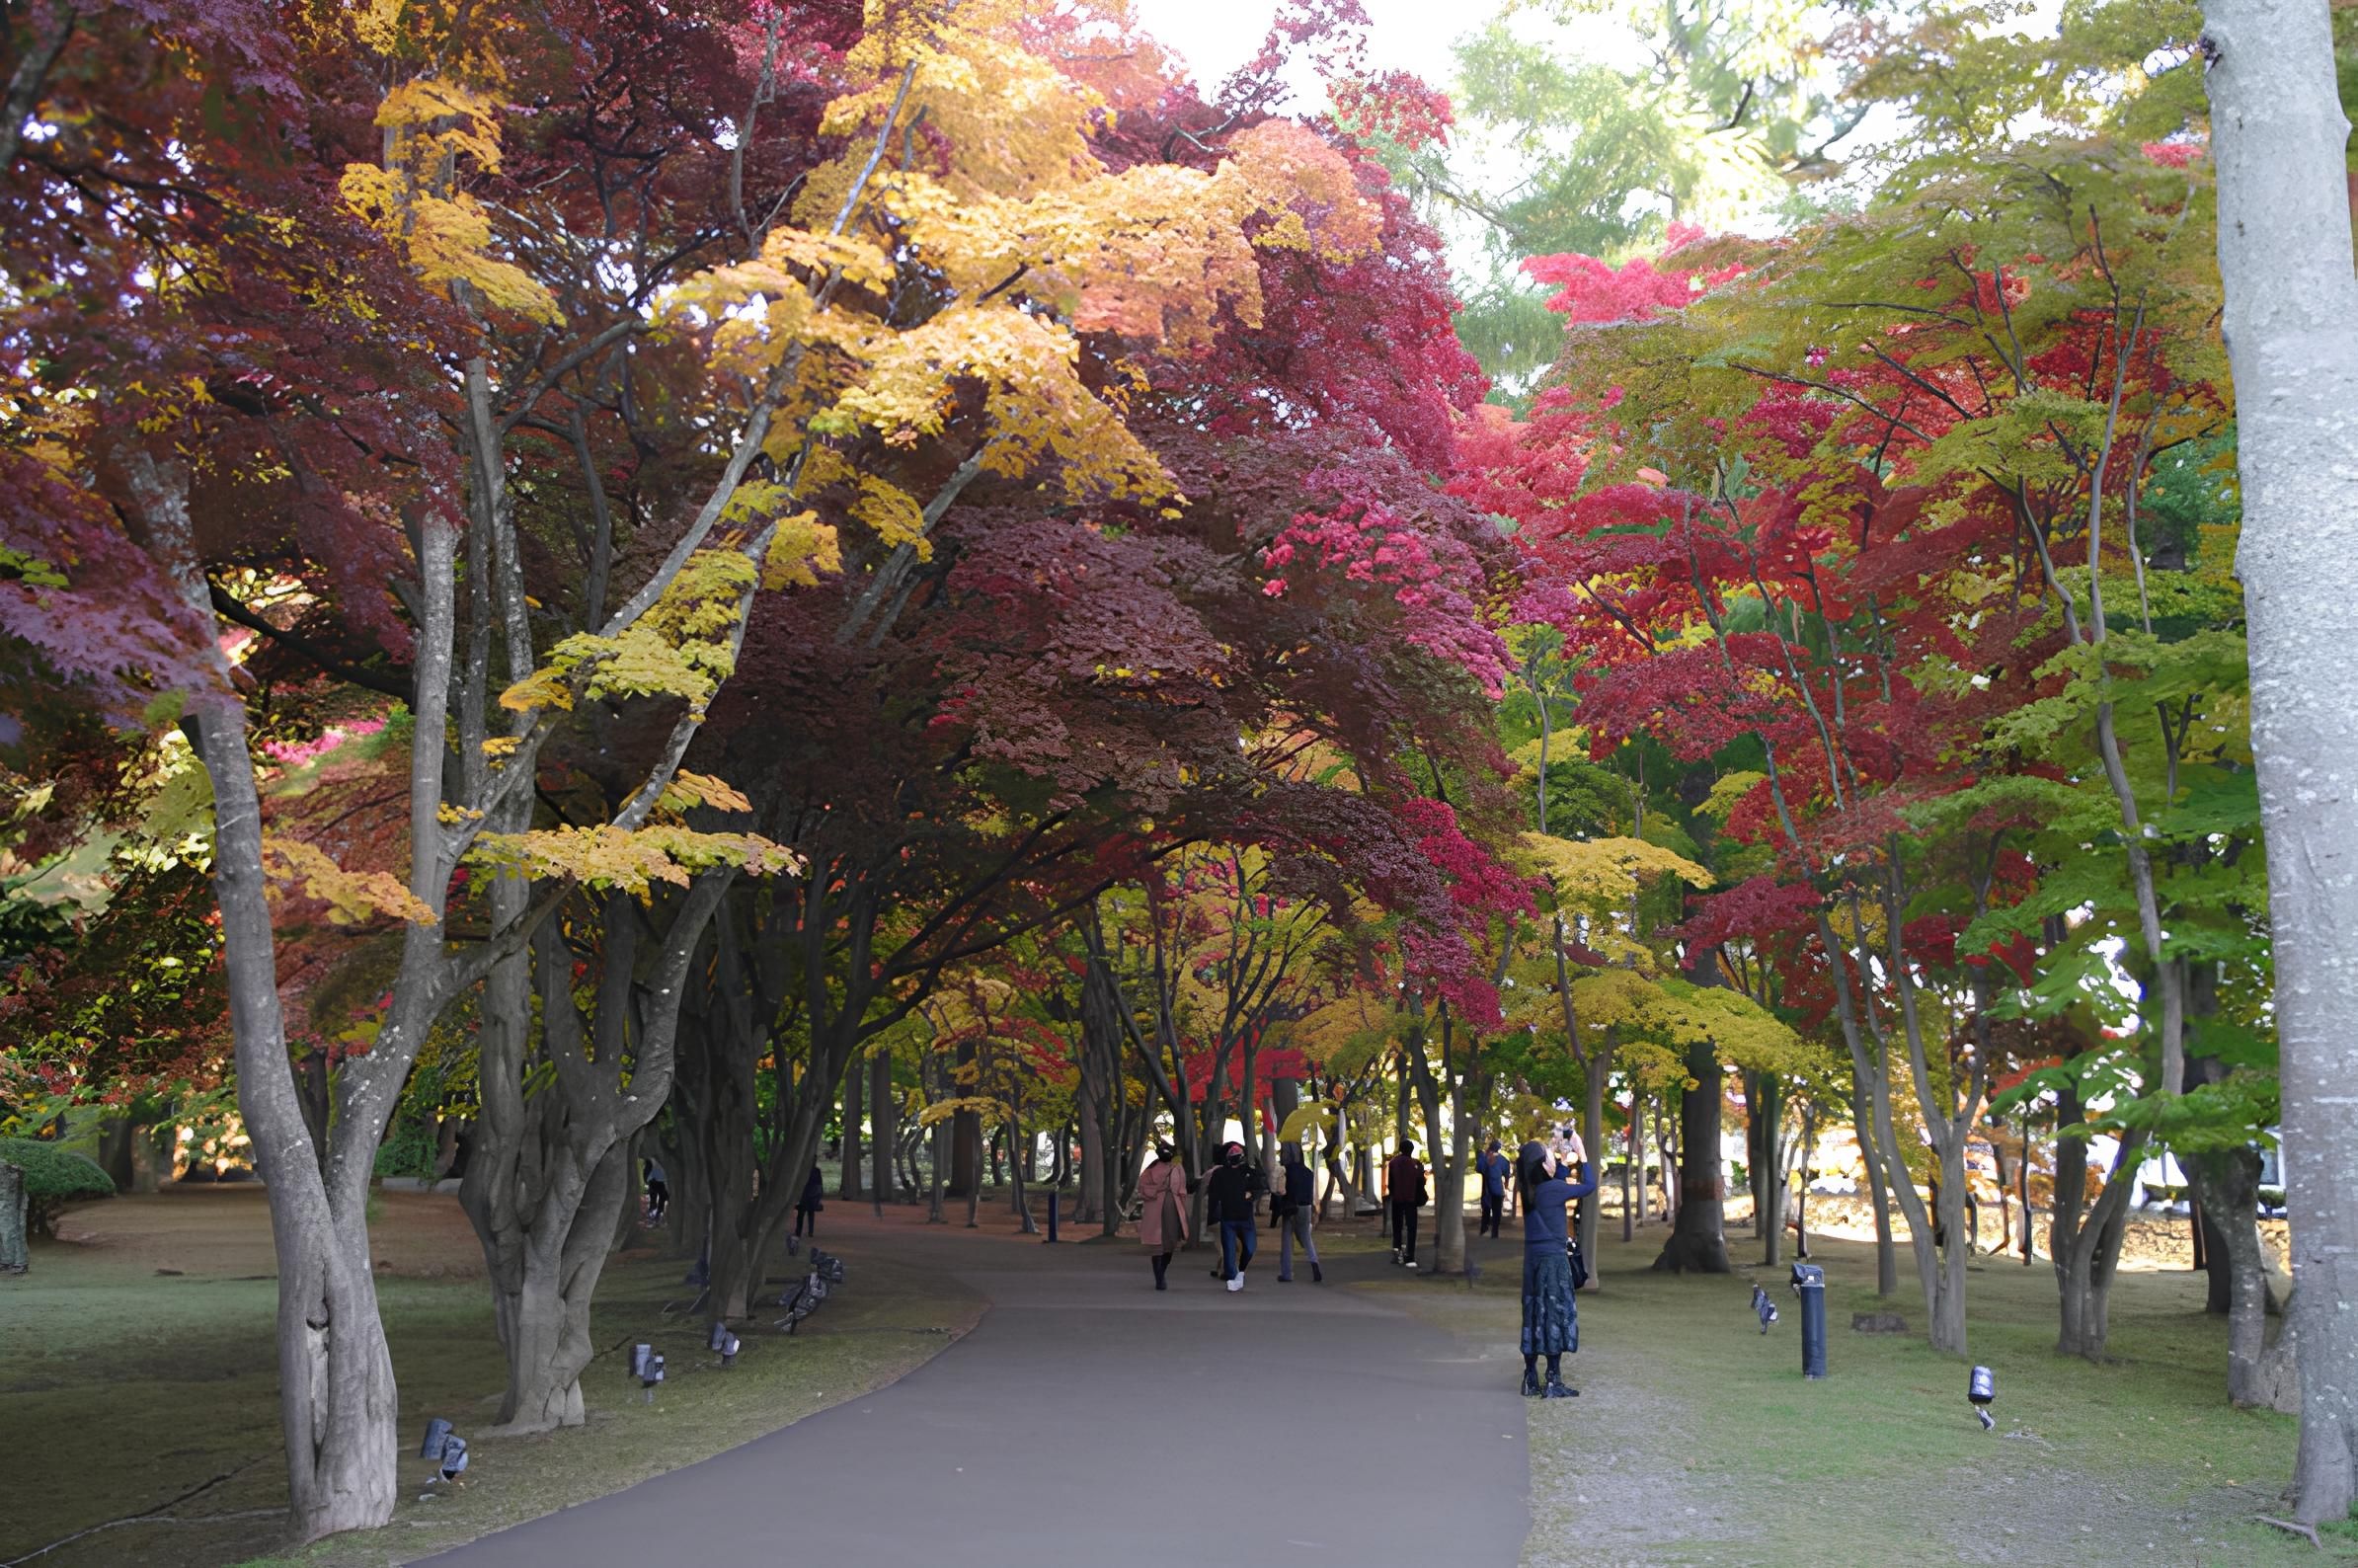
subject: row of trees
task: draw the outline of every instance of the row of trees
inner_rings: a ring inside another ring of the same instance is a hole
[[[1436,1151],[1442,1267],[1459,1258],[1469,1139],[1576,1109],[1593,1149],[1675,1108],[1676,1187],[1662,1268],[1725,1271],[1721,1124],[1737,1087],[1771,1258],[1794,1125],[1854,1124],[1890,1294],[1903,1221],[1935,1347],[1965,1350],[1967,1147],[1990,1118],[2052,1106],[2060,1349],[2098,1357],[2136,1162],[2164,1146],[2188,1163],[2232,1281],[2229,1391],[2263,1398],[2266,1294],[2253,1148],[2283,1113],[2293,1143],[2306,1519],[2347,1506],[2352,1436],[2331,1285],[2335,1076],[2314,1046],[2339,997],[2315,790],[2275,775],[2332,729],[2284,641],[2334,634],[2329,605],[2263,633],[2231,570],[2245,494],[2299,461],[2237,422],[2215,321],[2239,319],[2231,132],[2200,123],[2189,15],[2075,22],[2062,77],[1998,44],[1931,72],[1953,19],[1897,15],[1842,35],[1843,93],[1778,64],[1803,17],[1671,16],[1647,103],[1730,117],[1745,164],[1665,154],[1670,209],[1647,216],[1596,155],[1636,76],[1554,76],[1496,30],[1470,50],[1475,116],[1526,123],[1543,194],[1509,209],[1452,171],[1437,95],[1361,68],[1345,0],[1285,9],[1260,53],[1207,95],[1116,12],[999,0],[323,12],[224,0],[172,22],[67,5],[11,13],[0,149],[6,421],[0,585],[12,813],[8,1111],[34,1127],[76,1098],[191,1097],[230,1082],[273,1204],[286,1442],[299,1535],[380,1524],[392,1507],[395,1396],[367,1254],[367,1186],[401,1138],[463,1171],[511,1370],[501,1417],[520,1429],[580,1423],[590,1304],[644,1151],[663,1151],[722,1317],[747,1312],[793,1197],[831,1125],[883,1202],[930,1136],[932,1199],[977,1192],[983,1145],[1074,1130],[1086,1220],[1112,1229],[1158,1129],[1199,1168],[1232,1117],[1263,1138],[1307,1107],[1337,1191],[1356,1198],[1385,1127]],[[1874,201],[1763,241],[1667,223],[1689,195],[1814,173],[1870,102],[1909,109]],[[1478,214],[1540,295],[1486,288],[1467,324],[1519,406],[1489,407],[1422,201]],[[1295,56],[1326,73],[1336,116],[1284,113]],[[2334,513],[2276,490],[2269,547]],[[1987,102],[2039,113],[2054,129],[2018,142]]]

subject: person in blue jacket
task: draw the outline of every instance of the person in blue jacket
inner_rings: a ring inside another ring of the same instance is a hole
[[[1529,1397],[1569,1398],[1578,1392],[1561,1382],[1561,1357],[1577,1351],[1577,1317],[1567,1252],[1568,1237],[1567,1205],[1595,1191],[1595,1180],[1585,1175],[1585,1152],[1576,1137],[1572,1140],[1570,1166],[1550,1161],[1546,1148],[1536,1140],[1525,1143],[1518,1154],[1517,1171],[1524,1215],[1523,1314],[1520,1344],[1525,1364],[1523,1391]],[[1537,1374],[1537,1360],[1544,1355],[1548,1368],[1543,1387]]]
[[[1509,1159],[1502,1153],[1499,1139],[1492,1137],[1474,1165],[1481,1179],[1479,1235],[1499,1236],[1502,1232],[1503,1212],[1507,1177],[1511,1169]]]

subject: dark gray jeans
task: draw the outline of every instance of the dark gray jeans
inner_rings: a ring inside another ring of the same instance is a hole
[[[1292,1279],[1293,1247],[1297,1236],[1300,1240],[1306,1261],[1315,1266],[1319,1262],[1312,1234],[1310,1211],[1305,1207],[1296,1211],[1279,1223],[1281,1234],[1281,1249],[1279,1279],[1283,1281]]]

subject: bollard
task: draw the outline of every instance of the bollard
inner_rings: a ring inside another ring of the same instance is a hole
[[[1822,1266],[1797,1262],[1792,1266],[1791,1284],[1801,1300],[1801,1340],[1804,1377],[1811,1379],[1827,1377],[1827,1342],[1824,1272]]]
[[[1047,1233],[1044,1244],[1054,1244],[1059,1242],[1059,1194],[1053,1187],[1048,1196],[1047,1224]]]

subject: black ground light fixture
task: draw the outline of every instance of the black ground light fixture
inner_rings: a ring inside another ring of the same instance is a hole
[[[454,1432],[448,1419],[438,1418],[430,1419],[419,1456],[436,1463],[442,1481],[453,1481],[466,1470],[468,1462],[466,1441]]]
[[[723,1367],[732,1367],[741,1346],[740,1337],[728,1329],[725,1322],[716,1320],[712,1326],[707,1349],[721,1354]]]
[[[1817,1264],[1795,1263],[1791,1269],[1791,1286],[1800,1297],[1803,1372],[1806,1378],[1819,1379],[1827,1376],[1827,1348],[1824,1269]]]
[[[1752,1306],[1760,1321],[1762,1335],[1766,1335],[1771,1325],[1778,1321],[1778,1309],[1764,1288],[1756,1283],[1752,1299]]]
[[[1985,1431],[1994,1429],[1995,1422],[1988,1408],[1995,1398],[1995,1376],[1990,1368],[1976,1365],[1970,1372],[1968,1396]]]

